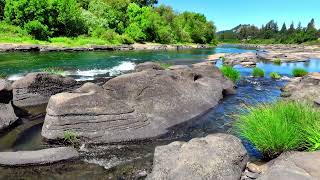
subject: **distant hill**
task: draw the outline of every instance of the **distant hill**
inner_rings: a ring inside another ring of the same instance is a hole
[[[225,30],[217,32],[218,36],[219,35],[226,32],[235,33],[239,33],[242,28],[246,27],[250,27],[250,24],[241,24],[229,30]]]

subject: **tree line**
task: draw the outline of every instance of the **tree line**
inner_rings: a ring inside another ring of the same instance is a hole
[[[288,28],[285,22],[282,25],[280,29],[278,25],[273,19],[266,24],[259,28],[253,25],[240,25],[232,30],[220,33],[218,37],[220,41],[224,41],[237,40],[251,42],[257,42],[265,40],[270,40],[267,42],[276,43],[280,43],[289,44],[296,43],[300,44],[305,42],[314,41],[320,38],[320,30],[317,30],[315,26],[315,20],[311,18],[311,20],[306,27],[302,27],[300,21],[297,26],[292,22]]]
[[[204,44],[216,42],[216,28],[213,22],[207,20],[203,14],[191,12],[175,12],[171,7],[163,5],[157,5],[157,0],[0,0],[0,20],[8,24],[19,26],[36,39],[41,40],[48,40],[52,37],[76,37],[80,36],[100,38],[121,43],[145,42],[170,43],[199,43]]]

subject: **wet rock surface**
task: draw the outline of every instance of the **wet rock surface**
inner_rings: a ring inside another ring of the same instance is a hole
[[[234,93],[234,84],[223,76],[217,67],[210,63],[201,63],[193,65],[192,69],[164,70],[148,70],[119,76],[110,80],[101,87],[91,83],[85,85],[71,93],[63,93],[55,95],[51,97],[47,108],[47,113],[42,132],[43,136],[48,139],[53,139],[62,138],[65,131],[72,131],[84,140],[95,143],[108,143],[147,139],[157,137],[168,132],[170,127],[187,121],[195,117],[204,113],[218,104],[219,100],[223,98],[223,94],[227,94]]]
[[[216,134],[214,135],[210,135],[204,138],[197,138],[193,139],[188,142],[174,142],[165,146],[160,146],[156,148],[154,157],[153,170],[151,174],[146,178],[149,180],[159,180],[157,179],[176,180],[212,179],[229,180],[240,179],[242,172],[246,166],[248,159],[248,155],[244,147],[239,139],[231,135],[221,134]]]
[[[303,77],[295,78],[292,79],[286,86],[282,88],[282,97],[285,97],[289,99],[302,101],[306,101],[310,103],[317,103],[318,100],[320,96],[320,73],[309,73],[309,74]]]
[[[64,77],[60,75],[57,75],[45,73],[30,73],[23,78],[14,82],[12,86],[13,88],[13,104],[19,108],[29,111],[30,115],[34,113],[28,108],[34,108],[44,106],[48,103],[50,97],[53,95],[61,92],[73,90],[77,84],[75,80],[71,78]]]
[[[316,152],[292,152],[284,153],[276,159],[270,162],[269,169],[258,178],[260,180],[282,180],[286,179],[295,180],[303,180],[320,179],[320,173],[319,169],[320,165],[320,152],[318,151]]]
[[[11,83],[8,81],[4,79],[1,79],[0,77],[0,103],[10,103],[8,102],[12,101],[13,96],[12,94],[12,90]]]
[[[78,152],[73,148],[69,147],[62,147],[58,148],[53,148],[35,151],[29,151],[7,152],[0,152],[0,165],[7,166],[18,166],[48,164],[58,162],[60,161],[74,159],[79,157],[79,156]]]

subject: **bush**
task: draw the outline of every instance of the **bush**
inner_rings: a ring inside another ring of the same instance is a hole
[[[279,79],[282,77],[276,72],[271,72],[270,74],[270,78],[275,79]]]
[[[241,76],[239,71],[230,66],[222,66],[221,71],[224,76],[228,78],[234,82],[237,82],[240,78]]]
[[[39,21],[35,20],[36,21],[31,21],[25,24],[24,27],[25,30],[36,39],[41,40],[48,40],[48,39],[50,35],[50,31],[49,33],[48,28],[47,26],[40,23]]]
[[[265,73],[263,69],[259,68],[254,68],[252,74],[254,77],[264,77],[265,75]]]
[[[293,76],[296,77],[301,77],[307,75],[308,73],[305,69],[301,68],[295,68],[292,72]]]
[[[319,123],[320,115],[320,111],[310,105],[291,101],[287,102],[285,101],[281,101],[274,104],[265,104],[254,107],[249,107],[248,112],[239,116],[239,120],[235,124],[235,130],[240,137],[249,142],[267,159],[274,158],[281,154],[282,152],[296,150],[315,150],[319,149],[320,138],[320,126],[315,126],[315,124]]]
[[[277,58],[278,59],[275,59],[273,63],[276,65],[281,65],[281,59]]]
[[[121,43],[124,44],[134,44],[135,41],[130,37],[128,35],[124,34],[120,36],[121,40]]]

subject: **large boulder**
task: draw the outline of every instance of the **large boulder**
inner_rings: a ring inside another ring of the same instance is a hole
[[[42,135],[48,139],[54,139],[63,138],[64,131],[72,131],[81,138],[91,142],[106,143],[139,140],[157,137],[167,133],[172,126],[185,122],[202,114],[216,105],[223,98],[223,94],[234,93],[234,84],[223,76],[217,67],[209,63],[202,63],[192,66],[194,68],[173,70],[149,70],[122,75],[110,80],[101,87],[91,83],[86,84],[77,90],[71,93],[63,93],[55,95],[51,97],[47,108],[47,113],[42,131]]]
[[[29,151],[7,152],[0,152],[0,165],[5,166],[19,166],[34,165],[49,164],[57,162],[62,161],[78,158],[79,157],[79,153],[74,148],[70,147],[60,147],[58,148],[54,148],[46,149],[35,151]]]
[[[320,73],[315,72],[317,73],[310,73],[307,75],[301,78],[297,78],[293,79],[283,88],[282,89],[282,96],[293,100],[304,101],[306,101],[312,103],[317,103],[317,101],[320,96]]]
[[[11,102],[7,103],[9,104],[1,103],[0,104],[0,131],[8,127],[12,124],[18,119],[15,114]]]
[[[233,180],[240,179],[242,172],[245,168],[248,161],[248,155],[246,150],[239,139],[231,135],[223,134],[217,134],[215,135],[210,135],[204,138],[195,138],[188,142],[174,142],[165,146],[160,146],[155,149],[153,168],[152,173],[146,178],[149,180],[156,180],[160,179],[165,180],[200,180],[204,179],[221,180]]]
[[[320,165],[320,151],[316,152],[291,152],[282,154],[281,156],[274,160],[269,164],[271,164],[268,170],[257,179],[262,180],[313,180],[320,179],[320,173],[319,169]]]
[[[11,83],[4,79],[1,79],[0,77],[0,103],[10,103],[8,102],[12,101],[13,96],[12,95],[12,90]]]
[[[51,96],[65,91],[69,91],[75,88],[76,82],[74,79],[66,77],[59,75],[44,73],[31,73],[23,78],[14,82],[12,86],[13,88],[13,104],[18,107],[29,112],[30,114],[43,113],[32,110],[39,110],[40,107],[44,107],[43,109],[45,110],[45,106],[48,102]]]

